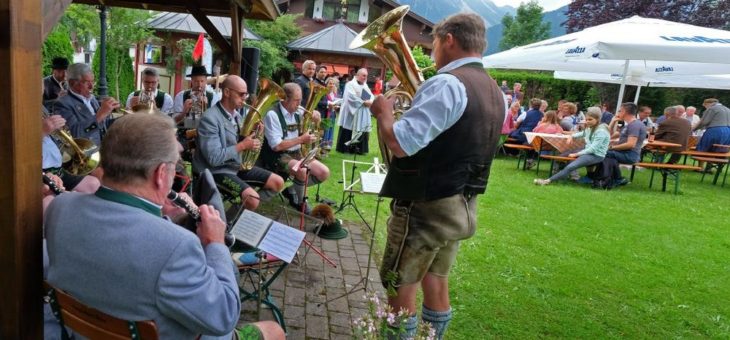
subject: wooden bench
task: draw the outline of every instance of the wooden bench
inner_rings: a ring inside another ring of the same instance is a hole
[[[706,157],[692,156],[693,159],[699,162],[706,162],[707,166],[702,174],[701,182],[703,182],[706,174],[706,170],[715,169],[715,173],[712,184],[716,185],[723,168],[725,169],[725,174],[723,178],[722,186],[724,187],[726,181],[728,169],[728,164],[730,161],[728,158],[714,158]]]
[[[518,150],[518,154],[517,169],[521,168],[520,167],[520,163],[524,160],[522,169],[524,170],[526,169],[527,153],[528,151],[534,150],[532,146],[528,145],[520,144],[509,143],[506,143],[502,145],[505,148]]]
[[[667,177],[673,177],[675,184],[674,194],[676,195],[678,192],[680,180],[680,175],[682,171],[689,170],[701,170],[701,168],[697,166],[676,164],[658,163],[636,163],[633,165],[638,166],[652,170],[651,179],[650,178],[649,188],[651,188],[653,184],[653,179],[654,171],[660,171],[662,176],[662,192],[666,191],[666,187]]]
[[[542,159],[550,160],[551,161],[550,166],[550,175],[554,174],[553,173],[554,165],[556,162],[559,163],[568,163],[573,161],[578,158],[564,156],[554,155],[540,155],[539,157]]]

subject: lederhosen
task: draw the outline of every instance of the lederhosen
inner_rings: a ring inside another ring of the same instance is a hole
[[[289,176],[287,167],[289,159],[301,159],[301,149],[290,151],[285,151],[275,152],[269,145],[269,143],[265,136],[260,155],[256,165],[275,172],[285,178]],[[294,113],[296,124],[287,124],[286,120],[282,112],[281,113],[280,103],[276,103],[272,109],[276,113],[282,128],[282,140],[285,140],[288,131],[299,131],[300,119],[299,115]],[[282,161],[282,156],[288,155]]]

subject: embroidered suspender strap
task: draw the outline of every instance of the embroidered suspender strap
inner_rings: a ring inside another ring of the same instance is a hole
[[[279,119],[282,131],[282,140],[285,140],[287,133],[288,129],[288,125],[283,114],[280,110],[275,110]],[[297,126],[299,126],[300,122],[300,118],[298,114],[295,113],[294,115]]]
[[[164,106],[165,94],[164,92],[158,90],[157,93],[155,100],[155,102],[158,108],[160,109]]]

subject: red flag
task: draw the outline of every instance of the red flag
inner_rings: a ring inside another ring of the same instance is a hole
[[[193,50],[192,56],[194,63],[198,63],[202,57],[203,56],[204,48],[204,34],[200,33],[196,43]]]

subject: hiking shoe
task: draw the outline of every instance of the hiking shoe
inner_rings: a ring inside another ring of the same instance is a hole
[[[550,180],[548,179],[536,179],[532,182],[536,185],[542,186],[550,184]]]

